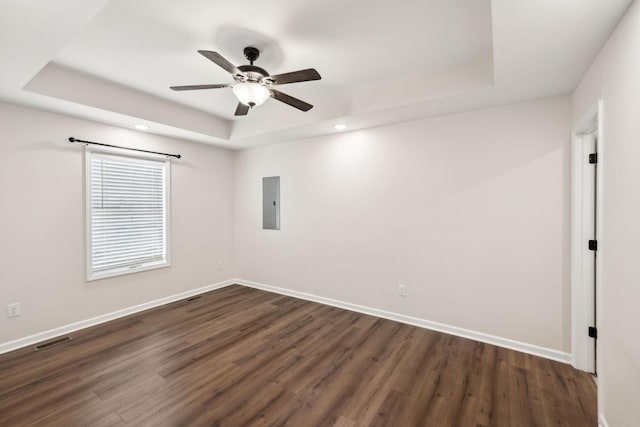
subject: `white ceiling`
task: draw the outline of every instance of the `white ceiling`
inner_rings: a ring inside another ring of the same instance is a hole
[[[33,0],[0,0],[0,56],[4,58],[0,73],[0,99],[127,127],[139,122],[149,124],[152,132],[233,148],[240,148],[330,133],[337,121],[348,123],[350,130],[571,92],[610,33],[633,0],[384,0],[322,1],[270,0],[221,1],[185,0],[178,2],[143,0],[59,0],[53,3]],[[315,105],[307,114],[272,99],[240,119],[232,116],[237,102],[230,89],[174,92],[167,87],[177,85],[233,82],[229,74],[197,53],[199,49],[218,51],[237,66],[246,63],[241,50],[249,44],[260,48],[262,53],[256,64],[275,74],[313,67],[321,73],[323,80],[282,86],[278,89]]]

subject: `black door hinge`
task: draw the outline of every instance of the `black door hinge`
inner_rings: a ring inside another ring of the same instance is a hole
[[[588,249],[593,251],[597,251],[597,240],[589,240],[588,243]]]
[[[596,153],[590,153],[588,159],[589,157],[589,164],[597,164],[598,160],[598,154]]]
[[[596,339],[597,339],[597,328],[595,327],[588,327],[588,333],[589,337]]]

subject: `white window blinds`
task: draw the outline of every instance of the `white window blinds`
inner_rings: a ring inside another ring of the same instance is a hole
[[[87,166],[88,182],[88,241],[89,245],[88,264],[88,280],[164,266],[168,265],[167,229],[168,219],[168,187],[169,161],[145,159],[105,153],[89,150]]]

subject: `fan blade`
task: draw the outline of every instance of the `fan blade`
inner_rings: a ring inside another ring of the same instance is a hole
[[[234,115],[237,116],[242,116],[247,115],[248,111],[249,111],[250,107],[240,102],[239,102],[235,112]]]
[[[226,84],[206,84],[204,85],[199,85],[177,86],[171,86],[170,89],[177,91],[195,90],[204,89],[210,89],[223,88],[230,87],[230,85]]]
[[[243,75],[245,74],[234,65],[217,52],[204,50],[198,50],[199,53],[207,58],[228,72],[233,75]]]
[[[322,78],[319,74],[315,69],[311,68],[312,69],[307,69],[293,72],[276,75],[269,76],[268,78],[273,81],[275,85],[277,85],[315,80],[319,80]]]
[[[279,91],[271,89],[270,91],[272,95],[272,97],[282,102],[305,112],[310,110],[314,106],[301,100],[291,96]]]

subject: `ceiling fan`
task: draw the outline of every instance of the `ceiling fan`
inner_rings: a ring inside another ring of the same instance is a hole
[[[270,97],[303,111],[309,111],[314,106],[303,101],[272,88],[273,86],[321,79],[319,73],[313,68],[275,75],[270,75],[266,70],[252,64],[258,59],[260,52],[257,48],[249,46],[244,48],[244,54],[251,65],[241,65],[237,67],[230,62],[217,52],[205,50],[198,50],[199,53],[231,74],[235,82],[230,84],[213,84],[178,86],[170,86],[171,90],[178,91],[225,88],[231,87],[239,102],[235,112],[235,116],[242,116],[247,115],[249,109],[260,105]]]

